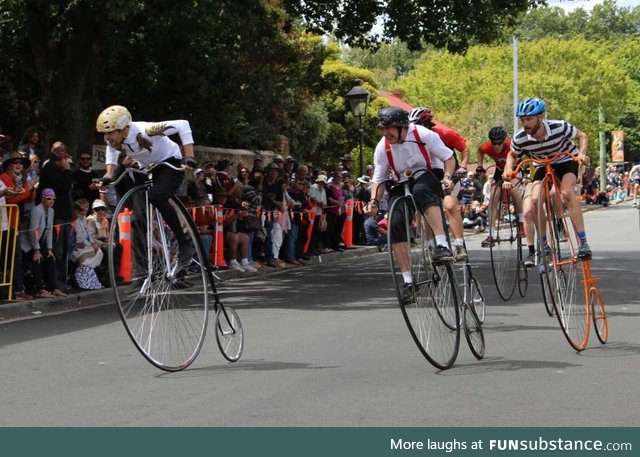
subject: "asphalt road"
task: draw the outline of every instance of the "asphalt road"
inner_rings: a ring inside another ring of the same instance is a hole
[[[609,311],[609,343],[601,346],[593,334],[588,349],[578,354],[565,342],[556,320],[545,313],[537,280],[532,281],[527,298],[501,302],[492,283],[487,250],[479,248],[480,235],[468,239],[476,274],[484,286],[489,305],[485,327],[487,355],[483,361],[475,360],[463,341],[455,367],[438,372],[418,352],[404,324],[390,285],[386,253],[354,258],[276,274],[226,282],[222,287],[230,293],[226,303],[234,306],[242,320],[246,336],[244,357],[234,365],[223,360],[210,333],[199,357],[189,369],[179,373],[164,373],[146,363],[129,341],[112,304],[24,320],[0,323],[0,426],[480,426],[639,426],[638,404],[640,365],[640,308],[637,274],[640,264],[639,213],[627,204],[584,214],[594,257],[592,267]]]

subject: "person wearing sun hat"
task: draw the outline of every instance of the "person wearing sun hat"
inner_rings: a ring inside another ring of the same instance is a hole
[[[92,204],[92,212],[86,219],[87,230],[91,236],[104,252],[106,255],[106,249],[108,245],[109,229],[109,221],[107,215],[107,205],[102,199],[95,199]]]
[[[8,220],[8,232],[10,241],[6,247],[6,252],[10,253],[15,256],[13,274],[13,288],[16,298],[23,299],[27,299],[32,298],[24,292],[24,287],[22,277],[22,254],[18,243],[13,242],[13,232],[22,223],[24,215],[24,205],[33,201],[35,194],[32,184],[26,178],[26,172],[30,165],[30,160],[15,151],[10,157],[3,162],[3,171],[0,175],[0,179],[7,189],[4,191],[6,204],[14,204],[18,206],[18,211],[10,212],[10,220]]]

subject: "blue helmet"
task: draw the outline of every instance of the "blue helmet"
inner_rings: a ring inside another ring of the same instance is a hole
[[[521,101],[518,105],[516,112],[517,117],[529,116],[533,116],[544,113],[546,110],[545,102],[543,100],[536,98],[528,98]]]

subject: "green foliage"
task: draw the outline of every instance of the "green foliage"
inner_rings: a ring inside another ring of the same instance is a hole
[[[381,35],[387,39],[395,37],[404,41],[411,50],[421,49],[424,43],[456,52],[464,52],[471,42],[489,43],[501,36],[501,29],[506,25],[514,24],[519,13],[544,2],[537,0],[475,0],[465,1],[417,0],[392,0],[385,2],[374,0],[283,0],[285,8],[295,17],[299,17],[305,25],[325,34],[332,34],[346,44],[367,47],[376,47]],[[381,31],[378,35],[370,32],[380,17],[384,18]]]
[[[519,43],[519,98],[534,96],[542,98],[547,102],[549,118],[567,119],[589,135],[591,156],[597,157],[598,145],[598,107],[602,106],[608,119],[618,119],[624,111],[623,101],[632,93],[633,84],[627,72],[617,64],[615,57],[602,43],[579,38],[568,40],[546,39]],[[464,57],[443,52],[433,53],[417,64],[415,70],[398,82],[408,101],[415,105],[427,106],[434,110],[437,118],[459,130],[467,139],[472,152],[486,139],[487,132],[494,125],[504,125],[510,132],[512,128],[513,99],[512,46],[493,46],[473,46]]]
[[[359,48],[347,48],[343,51],[342,60],[349,65],[360,68],[365,68],[372,71],[376,80],[381,87],[386,88],[393,88],[397,78],[407,74],[414,68],[415,62],[422,54],[422,52],[409,50],[407,46],[404,42],[397,40],[391,42],[382,44],[375,50]]]

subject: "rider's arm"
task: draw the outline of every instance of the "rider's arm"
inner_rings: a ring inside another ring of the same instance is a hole
[[[452,155],[451,157],[444,161],[444,176],[442,181],[448,188],[451,183],[451,177],[455,171],[455,157]]]
[[[470,151],[468,146],[464,146],[466,147],[461,151],[462,155],[462,158],[460,162],[460,167],[466,169],[467,169],[470,158]]]
[[[587,152],[588,154],[588,139],[587,135],[583,131],[576,129],[577,131],[575,138],[576,139],[578,140],[579,144],[579,155],[582,159],[586,159],[588,157]]]
[[[478,147],[477,152],[477,156],[478,166],[483,166],[484,153],[483,152],[481,148],[482,147]]]
[[[507,156],[506,163],[504,168],[503,175],[505,178],[508,178],[510,173],[513,171],[514,166],[518,160],[518,156],[512,151],[511,150]]]
[[[111,164],[107,164],[106,167],[106,171],[104,177],[107,177],[111,179],[115,176],[116,166],[116,165]]]

